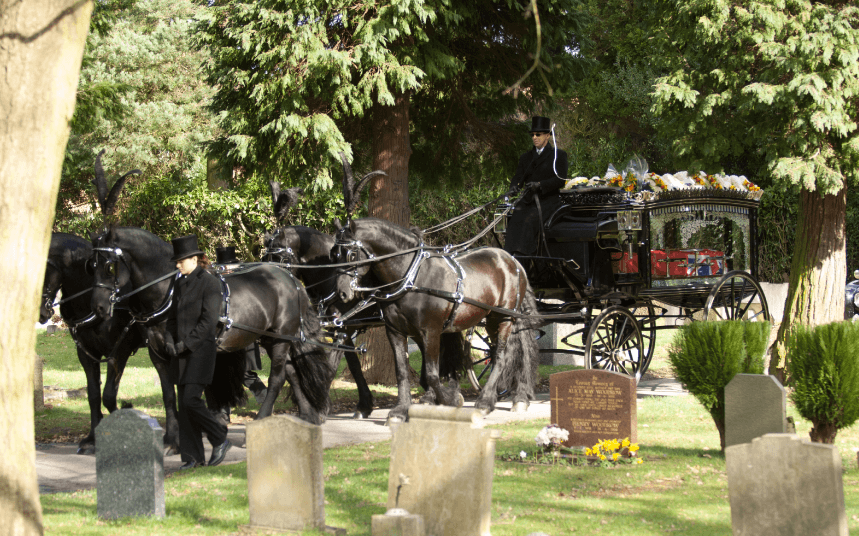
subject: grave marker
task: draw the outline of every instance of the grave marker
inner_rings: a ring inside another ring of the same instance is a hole
[[[738,374],[725,386],[725,441],[727,446],[750,442],[755,438],[768,433],[788,433],[786,422],[786,397],[785,390],[775,377],[770,375]]]
[[[845,508],[840,455],[836,446],[810,442],[792,434],[767,434],[748,443],[725,447],[733,536],[761,535],[774,536],[846,536],[848,532]]]
[[[483,420],[477,410],[441,406],[413,405],[409,411],[409,422],[400,425],[393,431],[387,505],[390,510],[398,506],[411,513],[423,517],[426,534],[452,536],[490,536],[490,524],[492,482],[497,432],[483,429]],[[408,479],[409,485],[401,486],[402,479]]]
[[[582,446],[591,447],[600,440],[629,438],[632,443],[637,442],[637,392],[635,379],[622,374],[603,370],[577,370],[552,374],[550,378],[551,421],[569,432],[569,439],[563,444],[568,447]]]
[[[280,530],[325,529],[323,465],[323,449],[321,428],[290,415],[276,415],[261,420],[248,423],[246,427],[248,496],[251,527]]]
[[[107,519],[140,516],[164,517],[165,511],[163,456],[163,430],[155,419],[135,409],[120,409],[104,418],[96,428],[97,513],[100,518]]]

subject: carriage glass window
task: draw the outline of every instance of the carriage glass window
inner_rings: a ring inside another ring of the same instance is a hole
[[[749,212],[747,208],[722,205],[693,205],[668,207],[652,210],[650,222],[651,259],[651,275],[654,286],[667,286],[687,284],[693,279],[700,282],[712,283],[730,270],[750,270]]]

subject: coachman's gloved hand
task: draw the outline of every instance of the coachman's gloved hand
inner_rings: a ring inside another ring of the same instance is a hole
[[[168,356],[172,357],[176,357],[177,354],[176,349],[173,343],[168,341],[169,342],[165,342],[165,350]]]
[[[181,355],[185,353],[186,353],[187,349],[183,342],[181,341],[175,344],[175,349],[176,355]]]

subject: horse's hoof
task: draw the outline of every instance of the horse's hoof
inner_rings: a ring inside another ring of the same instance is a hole
[[[167,446],[164,451],[164,456],[169,456],[181,454],[178,445],[170,445],[172,446]]]
[[[362,413],[363,412],[357,411],[353,414],[353,420],[362,420],[366,418],[367,416]]]
[[[526,413],[528,409],[529,405],[527,402],[521,402],[521,401],[513,404],[511,411],[513,413]]]
[[[490,413],[492,412],[494,408],[484,405],[479,405],[479,404],[474,407],[480,412],[481,416],[485,417]]]
[[[396,426],[405,422],[405,418],[404,418],[400,416],[389,416],[386,421],[386,426]]]
[[[464,397],[461,393],[457,392],[456,395],[456,407],[459,408],[463,407],[464,403],[465,402]]]
[[[90,455],[95,454],[95,446],[93,445],[87,445],[85,446],[81,446],[77,449],[76,454],[81,455]]]

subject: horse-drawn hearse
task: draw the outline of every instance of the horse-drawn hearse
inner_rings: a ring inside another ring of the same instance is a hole
[[[648,368],[654,349],[657,330],[672,329],[687,321],[698,319],[769,321],[767,301],[758,282],[757,214],[761,190],[743,177],[677,174],[661,176],[629,173],[606,181],[613,185],[575,186],[560,192],[564,204],[547,219],[536,256],[516,258],[523,263],[536,294],[542,321],[571,324],[572,330],[562,339],[563,347],[549,351],[578,355],[584,365],[626,373],[639,379]],[[498,206],[496,232],[500,242],[505,232],[504,222],[516,206],[507,199]],[[474,377],[485,373],[486,358],[476,360]]]

